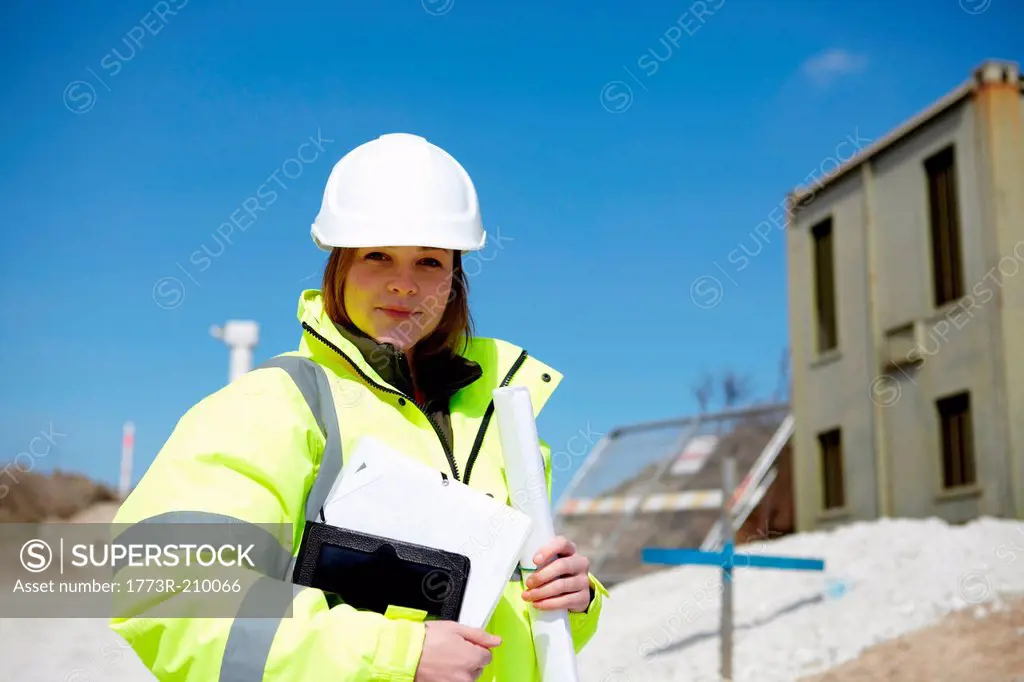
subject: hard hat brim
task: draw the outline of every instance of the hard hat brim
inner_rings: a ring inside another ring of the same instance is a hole
[[[388,235],[386,231],[352,230],[346,238],[329,240],[322,237],[316,223],[312,223],[310,232],[312,239],[317,247],[322,251],[329,252],[336,248],[352,248],[416,246],[455,250],[465,252],[477,251],[485,247],[487,235],[486,231],[480,231],[480,239],[475,242],[457,238],[445,239],[444,238],[418,240],[412,244],[403,230],[401,234]]]

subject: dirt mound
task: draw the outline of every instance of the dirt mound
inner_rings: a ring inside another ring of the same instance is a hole
[[[49,475],[32,472],[23,473],[16,470],[13,478],[6,477],[0,489],[0,523],[32,523],[55,519],[69,519],[98,503],[120,501],[116,491],[104,484],[96,482],[81,474],[56,471]]]
[[[918,680],[932,682],[962,682],[966,680],[1009,682],[1024,680],[1024,598],[1015,597],[997,609],[967,609],[950,614],[937,624],[867,649],[861,656],[821,675],[803,678],[800,682],[909,682]]]

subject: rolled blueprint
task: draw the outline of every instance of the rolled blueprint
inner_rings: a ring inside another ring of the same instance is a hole
[[[536,567],[532,557],[555,536],[551,507],[548,498],[545,471],[530,394],[525,386],[499,388],[492,391],[511,500],[514,508],[530,517],[533,526],[522,549],[520,562],[524,581]],[[545,682],[578,682],[579,677],[567,610],[539,610],[530,606],[534,642],[541,679]]]

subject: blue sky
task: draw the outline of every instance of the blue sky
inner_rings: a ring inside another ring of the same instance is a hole
[[[415,132],[446,148],[467,167],[477,185],[492,242],[470,283],[478,333],[512,340],[565,373],[566,379],[541,417],[540,432],[558,450],[580,431],[600,434],[621,423],[680,415],[696,409],[690,387],[701,371],[730,367],[752,375],[758,396],[770,396],[788,334],[782,232],[755,228],[778,213],[786,192],[859,141],[878,138],[965,79],[984,58],[1024,58],[1021,4],[1012,0],[836,1],[576,2],[433,0],[397,2],[58,2],[6,2],[2,123],[5,150],[0,177],[5,220],[0,293],[0,463],[30,449],[46,455],[17,460],[43,471],[59,466],[115,483],[123,421],[136,422],[136,481],[184,411],[227,379],[227,349],[208,335],[210,326],[230,318],[255,318],[263,328],[256,361],[295,347],[301,332],[294,314],[301,289],[316,286],[324,258],[307,236],[330,168],[348,149],[388,131]],[[263,209],[224,239],[216,230],[258,195]],[[557,472],[556,494],[571,472]],[[736,258],[743,243],[754,257]]]

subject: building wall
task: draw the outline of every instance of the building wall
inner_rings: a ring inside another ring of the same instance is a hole
[[[876,508],[871,405],[866,378],[870,376],[869,301],[866,263],[867,249],[864,227],[862,181],[857,174],[840,179],[812,200],[797,213],[797,223],[787,231],[790,287],[790,320],[795,428],[793,436],[798,529],[818,526],[834,518],[872,518]],[[813,278],[813,247],[809,229],[827,216],[832,216],[835,271],[838,349],[819,357],[816,350]],[[846,513],[822,515],[823,500],[817,434],[835,427],[842,428],[843,449],[854,459],[845,470]]]
[[[945,113],[872,162],[876,225],[873,235],[878,265],[874,301],[882,333],[909,323],[915,324],[921,366],[894,371],[884,378],[896,392],[878,412],[884,447],[891,515],[917,517],[933,515],[952,521],[963,521],[983,513],[1000,514],[1004,503],[1001,480],[1007,474],[1000,453],[1005,452],[1005,412],[1001,410],[995,389],[1004,379],[996,373],[993,358],[999,351],[997,284],[984,279],[992,264],[993,233],[982,212],[982,189],[977,182],[979,157],[973,105],[970,101]],[[955,303],[936,308],[933,298],[930,222],[924,160],[952,143],[954,147],[964,285],[968,304]],[[951,494],[943,492],[940,423],[935,400],[963,390],[969,391],[980,489]],[[876,363],[872,375],[881,376],[882,366]]]
[[[797,526],[801,530],[883,515],[920,517],[934,515],[957,523],[983,514],[1021,516],[1024,449],[1024,389],[1008,387],[1007,376],[1024,383],[1024,261],[1019,272],[1006,260],[1001,273],[997,265],[1019,242],[1024,257],[1024,163],[1021,128],[995,120],[1011,111],[1015,123],[1024,113],[1009,106],[1005,97],[985,102],[980,115],[977,100],[968,99],[915,130],[851,173],[818,192],[791,220],[787,241],[795,430],[793,439]],[[954,143],[965,298],[937,309],[933,302],[928,195],[924,160],[950,143]],[[935,400],[965,389],[970,393],[978,485],[953,492],[943,490],[940,423]],[[822,357],[816,355],[811,227],[830,214],[833,221],[838,348]],[[817,433],[841,427],[846,506],[841,510],[823,512],[822,475]],[[918,367],[884,371],[881,359],[889,352],[886,332],[912,323]],[[990,153],[993,143],[1017,153]],[[1014,90],[1014,104],[1019,107],[1019,90]]]
[[[1002,355],[998,356],[1001,376],[1005,378],[1000,395],[1007,417],[1007,447],[1004,452],[1008,473],[1004,484],[1013,515],[1024,519],[1024,92],[1018,64],[1005,68],[1001,74],[994,68],[986,69],[988,83],[979,96],[977,105],[978,137],[985,142],[983,152],[986,183],[985,206],[987,219],[994,227],[995,257],[1000,268],[1000,291],[999,304],[1002,311],[997,329],[1001,334]]]

